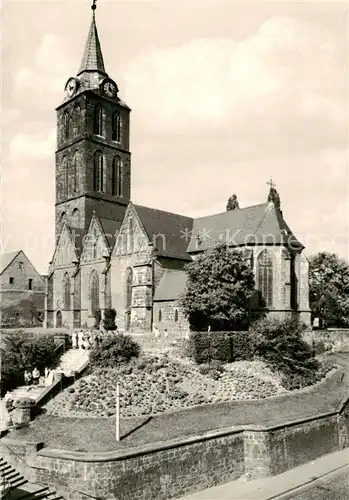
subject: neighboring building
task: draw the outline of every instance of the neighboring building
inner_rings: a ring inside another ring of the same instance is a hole
[[[303,247],[295,238],[283,218],[278,194],[271,184],[267,203],[240,209],[235,196],[230,199],[225,212],[197,219],[136,205],[130,201],[131,171],[129,144],[130,122],[130,108],[119,98],[117,85],[106,73],[93,10],[93,17],[78,75],[69,79],[65,88],[66,96],[57,109],[56,191],[56,247],[47,278],[46,301],[46,326],[51,327],[68,327],[93,326],[95,311],[112,307],[116,309],[118,329],[128,331],[150,330],[155,322],[161,329],[182,330],[188,327],[177,301],[185,287],[185,265],[210,246],[225,241],[232,247],[242,248],[255,273],[257,286],[264,298],[272,315],[281,316],[290,313],[297,313],[306,323],[310,324],[310,313],[308,301],[308,263],[303,254]]]
[[[9,253],[1,254],[0,281],[0,319],[2,327],[31,326],[42,324],[44,317],[45,291],[45,283],[43,278],[37,271],[22,250]]]

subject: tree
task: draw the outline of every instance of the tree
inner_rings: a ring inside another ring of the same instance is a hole
[[[321,252],[309,258],[310,267],[309,272],[310,305],[312,312],[312,316],[319,318],[321,326],[334,327],[349,327],[349,266],[347,262],[334,253]]]
[[[199,255],[197,259],[187,265],[186,269],[188,273],[187,290],[179,301],[193,329],[199,331],[207,330],[209,326],[212,331],[227,330],[236,330],[247,329],[250,323],[259,317],[264,311],[251,311],[251,300],[256,294],[253,271],[245,261],[241,252],[231,250],[225,245],[219,245]]]
[[[110,331],[116,330],[115,317],[116,319],[116,311],[113,307],[113,309],[106,309],[104,313],[103,325],[105,330]]]

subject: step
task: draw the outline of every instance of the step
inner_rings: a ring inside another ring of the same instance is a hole
[[[51,493],[48,486],[36,485],[38,484],[27,482],[25,486],[20,488],[21,489],[16,496],[12,495],[12,498],[16,498],[17,500],[21,499],[38,498],[44,498],[50,494]]]

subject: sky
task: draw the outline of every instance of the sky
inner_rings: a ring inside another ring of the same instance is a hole
[[[240,207],[266,202],[269,188],[266,181],[272,178],[280,195],[284,218],[306,248],[306,256],[325,249],[348,259],[349,170],[348,165],[348,7],[345,2],[181,1],[97,1],[96,20],[107,72],[118,84],[120,97],[131,107],[132,201],[139,204],[196,217],[223,212],[230,194],[236,193]],[[54,231],[56,120],[55,108],[63,102],[65,82],[78,71],[91,19],[90,1],[35,2],[2,0],[2,196],[2,251],[24,250],[40,273],[45,273],[54,251]]]

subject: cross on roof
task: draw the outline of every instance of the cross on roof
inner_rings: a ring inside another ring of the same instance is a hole
[[[276,185],[273,181],[271,177],[270,180],[265,184],[269,185],[270,188],[275,188],[276,186]]]

